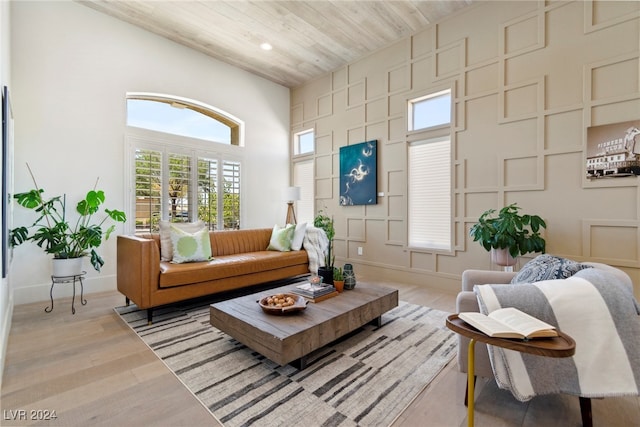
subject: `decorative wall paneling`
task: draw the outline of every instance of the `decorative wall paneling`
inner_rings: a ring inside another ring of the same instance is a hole
[[[457,290],[459,276],[466,268],[492,268],[487,252],[468,238],[468,230],[484,210],[516,202],[526,211],[543,216],[547,221],[546,237],[548,252],[575,259],[605,262],[621,267],[631,275],[640,296],[640,177],[588,180],[585,173],[586,129],[591,126],[639,119],[640,111],[639,45],[640,3],[634,2],[489,2],[474,6],[371,56],[334,71],[324,80],[292,89],[292,120],[294,130],[313,124],[324,133],[317,139],[318,159],[333,153],[333,165],[318,161],[316,207],[325,208],[336,219],[338,261],[355,263],[363,274],[391,274],[421,283]],[[451,127],[453,195],[453,252],[416,250],[407,246],[406,143],[424,136],[407,132],[407,100],[452,87],[454,122]],[[377,138],[379,144],[378,206],[338,207],[337,159],[339,147]],[[333,99],[331,115],[306,116],[298,111],[313,107],[329,96]],[[363,256],[357,256],[357,247],[364,247]],[[294,119],[304,117],[304,126]]]

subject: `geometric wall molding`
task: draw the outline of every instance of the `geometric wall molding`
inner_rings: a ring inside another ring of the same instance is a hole
[[[583,232],[583,256],[593,259],[597,262],[607,263],[619,266],[633,267],[640,268],[640,221],[626,220],[582,220]],[[610,242],[616,242],[614,246]]]
[[[441,80],[447,78],[458,75],[465,68],[466,54],[466,40],[461,40],[450,44],[441,48],[437,49],[433,63],[433,81]]]
[[[615,8],[606,7],[606,3],[589,1],[584,1],[584,33],[586,34],[608,28],[631,20],[640,18],[640,3],[636,1],[628,1],[618,2]]]
[[[504,173],[503,184],[505,191],[517,191],[540,190],[544,190],[544,165],[541,157],[535,156],[511,158],[503,158],[503,162]]]
[[[303,118],[303,103],[298,103],[300,104],[292,105],[291,108],[291,123],[292,127],[294,127],[301,126],[304,119]]]
[[[468,231],[485,209],[499,209],[512,202],[542,215],[550,226],[546,232],[547,252],[625,267],[635,280],[635,295],[640,294],[640,177],[586,179],[585,168],[588,127],[640,119],[640,1],[539,1],[481,2],[402,41],[357,60],[313,82],[291,89],[291,133],[315,127],[316,141],[315,163],[316,211],[322,209],[334,217],[340,238],[335,241],[339,262],[351,262],[366,275],[385,271],[409,273],[402,275],[427,286],[456,282],[465,268],[492,268],[487,252],[469,238]],[[409,247],[407,144],[446,135],[451,139],[453,250],[449,252]],[[374,139],[378,140],[378,195],[376,204],[364,208],[339,206],[339,147]],[[408,100],[451,88],[453,123],[441,129],[408,131]],[[357,255],[357,247],[364,247],[364,255]]]
[[[511,20],[502,24],[502,29],[500,35],[500,50],[506,58],[522,55],[545,47],[545,14],[542,10],[538,10]],[[539,7],[543,7],[543,2],[539,2]]]
[[[365,79],[354,83],[350,83],[347,88],[347,109],[352,107],[359,106],[363,104],[365,100]]]
[[[387,222],[387,233],[385,243],[386,245],[399,246],[406,246],[406,228],[404,220],[398,220],[388,219]]]
[[[639,82],[639,74],[640,64],[637,52],[622,55],[614,58],[610,58],[599,62],[585,65],[585,90],[587,84],[590,84],[588,100],[592,102],[631,99],[640,93]]]
[[[515,84],[504,86],[499,107],[500,109],[499,123],[505,123],[536,117],[543,108],[544,104],[544,96],[545,90],[544,77],[539,77],[533,79]]]
[[[333,114],[332,102],[332,98],[331,94],[327,94],[322,96],[318,97],[317,102],[317,118],[329,116]]]
[[[346,237],[351,241],[365,241],[366,237],[366,223],[362,217],[347,217],[346,220],[347,224]]]

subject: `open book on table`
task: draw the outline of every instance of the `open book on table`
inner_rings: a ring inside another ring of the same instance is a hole
[[[518,338],[522,339],[550,337],[556,337],[558,334],[554,326],[548,324],[511,306],[503,309],[496,310],[487,315],[482,314],[478,312],[467,312],[459,313],[458,317],[467,323],[476,328],[490,337],[505,338]]]

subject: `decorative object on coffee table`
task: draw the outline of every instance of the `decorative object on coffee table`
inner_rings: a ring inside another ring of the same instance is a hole
[[[333,272],[333,280],[335,289],[339,292],[343,292],[344,288],[344,278],[342,268],[338,267],[334,267]]]
[[[259,300],[259,305],[265,313],[276,315],[283,315],[296,313],[306,309],[307,302],[304,297],[298,295],[286,293],[281,294],[276,294],[265,297]]]
[[[335,233],[334,223],[333,219],[320,210],[314,219],[314,226],[323,230],[325,233],[329,243],[325,255],[325,263],[324,267],[319,267],[318,274],[323,277],[323,282],[329,284],[333,284],[333,268],[335,260],[335,256],[333,253],[333,240]]]
[[[349,290],[351,290],[355,288],[356,284],[356,279],[355,274],[353,270],[353,266],[350,264],[345,264],[343,268],[344,284],[344,289]]]

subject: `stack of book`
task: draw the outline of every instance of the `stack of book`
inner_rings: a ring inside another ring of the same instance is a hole
[[[314,300],[320,300],[324,297],[334,296],[337,292],[334,286],[330,285],[314,284],[309,283],[305,283],[296,286],[292,291],[297,294],[309,299]]]

